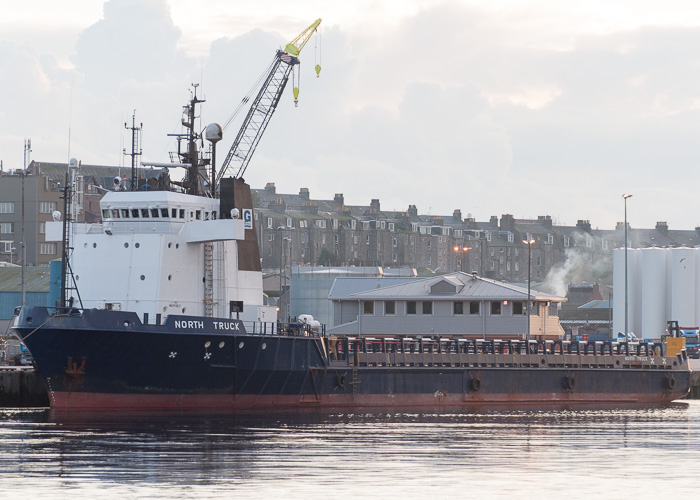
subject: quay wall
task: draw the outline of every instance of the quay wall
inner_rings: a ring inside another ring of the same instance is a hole
[[[0,369],[0,407],[48,407],[49,403],[47,391],[39,374],[33,367],[22,367],[2,366]]]

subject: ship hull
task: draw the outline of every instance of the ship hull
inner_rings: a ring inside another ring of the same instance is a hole
[[[330,351],[325,338],[247,333],[239,321],[184,317],[170,318],[162,325],[143,325],[133,313],[91,310],[80,314],[51,316],[45,308],[26,308],[16,317],[13,328],[31,351],[49,394],[50,406],[59,409],[191,409],[278,410],[300,408],[405,407],[465,407],[486,405],[613,404],[666,403],[687,395],[691,383],[687,361],[673,357],[640,357],[638,364],[631,355],[593,363],[589,355],[585,365],[569,356],[547,354],[534,359],[522,357],[515,364],[514,356],[470,354],[460,357],[437,354],[420,355],[417,363],[394,362],[378,363],[375,355],[340,357]]]

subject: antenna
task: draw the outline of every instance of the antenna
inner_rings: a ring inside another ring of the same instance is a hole
[[[140,147],[140,133],[143,126],[142,122],[137,128],[135,120],[135,109],[132,116],[132,125],[130,128],[126,122],[124,124],[125,129],[132,131],[132,143],[131,152],[127,153],[125,147],[123,151],[124,155],[131,156],[132,158],[131,181],[130,191],[136,190],[136,173],[137,157],[143,153]]]

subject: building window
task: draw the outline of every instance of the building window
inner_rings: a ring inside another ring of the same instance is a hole
[[[432,301],[423,301],[422,306],[422,313],[425,315],[431,315],[432,313]]]
[[[397,247],[398,241],[398,239],[393,237],[392,242],[393,247]]]
[[[454,237],[457,238],[461,238],[462,236],[462,230],[456,229],[454,231]]]
[[[334,230],[337,230],[338,228],[338,219],[333,219],[332,224]]]
[[[549,233],[551,234],[548,234],[547,241],[548,244],[553,244],[553,234]]]
[[[0,233],[3,234],[10,234],[14,233],[14,223],[0,223]]]
[[[14,209],[15,203],[13,202],[0,202],[0,213],[9,214],[10,214],[14,213]]]
[[[336,235],[334,235],[334,243],[336,243],[336,245],[339,241],[339,237],[336,233]]]
[[[40,246],[40,254],[45,255],[55,255],[56,253],[56,244],[54,243],[41,243]]]
[[[395,229],[395,223],[391,222],[393,223],[389,223],[388,226],[389,231],[393,232]]]
[[[486,233],[486,240],[487,242],[491,242],[491,233],[492,232],[488,231]]]
[[[57,203],[55,202],[41,202],[40,205],[40,213],[50,214],[51,213],[56,210],[57,210]]]
[[[463,302],[454,302],[453,305],[453,314],[456,315],[462,315],[463,313]]]
[[[40,222],[39,225],[39,233],[41,234],[45,234],[46,224],[45,222]]]
[[[374,302],[372,301],[363,301],[363,314],[368,315],[373,315],[374,313]]]
[[[366,244],[369,244],[370,242],[370,235],[367,235],[366,238]]]
[[[509,243],[513,243],[514,241],[514,233],[510,232],[508,232],[508,234],[507,239]]]
[[[353,218],[350,222],[351,229],[354,230],[356,229],[356,220],[354,219]]]
[[[500,301],[492,301],[491,304],[491,315],[494,316],[498,316],[502,314],[502,305]]]
[[[406,304],[406,313],[409,315],[415,315],[416,313],[416,302],[414,301],[408,301]]]
[[[586,238],[586,246],[587,248],[591,248],[592,246],[592,238],[588,236]]]
[[[385,315],[394,315],[395,313],[395,301],[385,301]]]
[[[381,229],[385,229],[386,227],[386,221],[382,220],[381,222],[380,220],[380,227]]]
[[[601,244],[602,250],[608,250],[608,241],[606,239],[602,239]]]
[[[551,303],[549,307],[549,316],[552,317],[557,317],[558,315],[558,304],[556,303]]]
[[[526,313],[525,307],[525,303],[520,301],[514,301],[513,304],[513,315],[522,315]]]
[[[564,247],[569,247],[570,245],[570,240],[569,236],[564,236]]]
[[[469,314],[472,315],[479,315],[480,313],[480,303],[476,301],[471,301],[469,304]]]
[[[318,227],[324,229],[326,228],[326,220],[320,219],[318,220],[316,220],[315,223],[316,227]]]
[[[519,262],[516,261],[514,264],[514,268],[515,272],[519,272],[520,270]]]
[[[272,229],[273,227],[273,219],[269,217],[267,219],[267,227],[268,229]]]

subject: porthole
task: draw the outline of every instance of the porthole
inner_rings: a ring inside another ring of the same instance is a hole
[[[135,243],[135,247],[138,248],[140,247],[140,243],[136,242],[138,243]]]
[[[176,243],[175,248],[178,249],[179,249],[179,243]]]
[[[204,346],[205,348],[209,348],[211,344],[211,343],[212,342],[209,341],[205,342]]]
[[[87,248],[88,246],[88,244],[86,243],[84,243],[84,248]]]
[[[171,248],[172,244],[172,242],[169,242],[167,246],[169,247],[167,248]]]
[[[266,343],[264,343],[261,345],[261,349],[264,350],[266,349]]]
[[[183,307],[182,309],[182,313],[184,314],[186,310],[187,309]]]
[[[123,322],[123,326],[125,327],[129,327],[130,325],[130,321],[127,320]]]
[[[145,279],[145,275],[140,275],[140,278],[143,282]]]
[[[129,247],[129,243],[127,242],[125,242],[124,245],[125,248],[128,248]]]
[[[172,279],[172,275],[168,275],[168,281],[171,281]]]
[[[244,345],[244,342],[240,342],[238,346],[240,350],[241,349],[242,349]]]
[[[75,275],[76,282],[77,281],[79,280],[79,275]]]
[[[220,349],[224,347],[225,343],[226,342],[221,341],[223,342],[220,342],[218,347],[220,348]]]
[[[163,312],[166,312],[167,310],[167,306],[164,306],[163,308]]]
[[[97,247],[97,243],[93,243],[93,248],[96,248]]]

